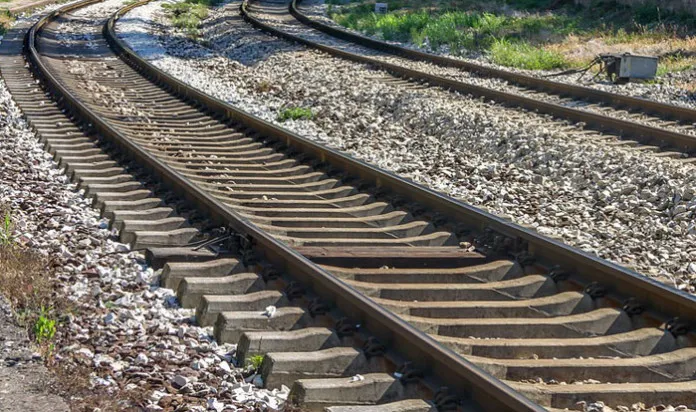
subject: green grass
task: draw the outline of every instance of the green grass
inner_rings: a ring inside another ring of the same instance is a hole
[[[668,73],[676,73],[696,68],[696,57],[687,58],[673,57],[671,58],[661,59],[658,65],[657,76],[661,76]]]
[[[535,47],[523,42],[516,42],[503,39],[494,42],[490,49],[490,55],[493,62],[504,66],[513,67],[531,70],[548,70],[559,69],[568,67],[568,62],[562,54],[544,49],[539,47]]]
[[[696,18],[677,12],[666,12],[650,2],[633,8],[610,0],[594,0],[590,7],[584,8],[570,1],[544,0],[493,0],[486,2],[471,0],[436,0],[425,2],[414,0],[388,0],[389,12],[385,14],[374,14],[374,2],[357,0],[345,1],[329,0],[329,14],[339,25],[391,41],[410,42],[433,51],[439,51],[446,47],[450,53],[462,55],[485,53],[497,64],[527,69],[553,70],[584,63],[573,57],[566,58],[562,47],[553,47],[561,44],[569,37],[585,39],[599,37],[608,45],[628,43],[638,44],[661,41],[677,36],[684,37],[690,33],[696,33]]]
[[[313,113],[310,108],[296,107],[291,107],[283,110],[278,114],[277,119],[278,121],[283,122],[289,120],[308,120],[313,118]]]
[[[190,36],[195,37],[199,34],[198,30],[201,23],[208,15],[208,8],[219,3],[219,0],[184,0],[186,1],[175,3],[165,3],[161,5],[165,9],[168,16],[174,26],[187,32]]]
[[[14,238],[13,229],[14,225],[12,221],[10,212],[6,210],[4,217],[0,223],[0,245],[6,246],[10,245],[14,242]]]
[[[485,51],[494,47],[502,54],[504,44],[507,52],[505,57],[498,60],[512,63],[523,60],[518,56],[512,56],[513,52],[517,54],[538,49],[534,47],[522,47],[525,43],[523,39],[532,37],[546,31],[561,35],[570,31],[577,24],[572,18],[565,16],[543,15],[532,15],[521,17],[513,17],[486,12],[450,11],[435,13],[429,10],[395,11],[381,15],[376,14],[362,6],[351,6],[348,13],[334,12],[332,17],[343,26],[372,35],[380,35],[384,40],[393,41],[412,42],[421,47],[426,46],[436,52],[444,46],[448,47],[450,52],[461,55],[467,51]],[[566,64],[559,65],[558,57],[536,53],[526,65],[542,66],[546,68],[562,67]],[[554,64],[544,66],[546,62]],[[521,47],[510,47],[514,44]]]
[[[264,355],[253,355],[247,360],[247,364],[252,366],[255,370],[259,370],[264,358]]]
[[[50,311],[46,308],[42,307],[41,312],[35,323],[33,327],[33,331],[36,341],[40,345],[46,343],[53,339],[56,332],[56,320],[50,319],[49,314]]]

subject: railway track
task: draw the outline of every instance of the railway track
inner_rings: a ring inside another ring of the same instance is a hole
[[[549,80],[506,71],[451,58],[421,52],[365,37],[313,19],[302,13],[299,0],[293,0],[286,11],[287,2],[253,1],[245,2],[241,12],[250,23],[267,32],[349,60],[371,65],[413,82],[424,83],[492,100],[498,103],[550,115],[560,120],[583,124],[588,129],[596,131],[597,137],[622,139],[622,144],[636,145],[643,144],[661,151],[660,156],[692,159],[688,156],[696,152],[696,110]],[[480,82],[482,78],[495,80],[494,85]]]
[[[265,122],[188,87],[138,57],[116,36],[117,17],[142,3],[127,6],[105,24],[70,15],[73,10],[96,3],[92,0],[65,7],[41,20],[28,33],[24,47],[32,70],[55,99],[51,102],[34,82],[21,57],[22,33],[4,39],[0,69],[15,98],[54,155],[134,247],[147,247],[150,264],[163,268],[163,285],[175,289],[183,306],[196,307],[199,323],[213,326],[218,341],[239,342],[238,358],[242,363],[250,354],[263,353],[262,376],[267,387],[292,386],[290,399],[307,409],[341,411],[345,405],[360,405],[369,410],[537,410],[547,408],[578,408],[577,402],[599,400],[611,405],[693,404],[696,397],[695,298],[341,154]],[[79,20],[92,39],[64,44],[58,35],[61,22]]]

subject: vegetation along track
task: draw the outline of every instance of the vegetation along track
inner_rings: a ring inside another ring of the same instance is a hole
[[[46,103],[17,54],[19,37],[8,37],[0,70],[35,128],[42,129],[47,145],[136,247],[149,247],[150,262],[163,267],[163,284],[177,290],[182,305],[197,308],[197,321],[213,327],[220,341],[239,341],[239,360],[257,352],[266,355],[261,367],[265,386],[292,385],[291,399],[309,409],[354,403],[380,405],[379,410],[536,410],[540,408],[519,393],[546,407],[575,408],[578,400],[601,400],[611,405],[650,404],[693,404],[696,396],[695,298],[331,150],[254,117],[188,87],[134,55],[114,33],[115,18],[104,25],[103,36],[67,47],[56,37],[59,21],[73,19],[69,12],[94,1],[67,6],[41,20],[28,32],[25,49],[32,68],[58,103]],[[188,247],[192,239],[214,227],[224,227],[238,235],[225,249]],[[267,306],[278,307],[272,316],[261,315]],[[85,26],[97,32],[99,21]],[[144,176],[155,182],[139,185]],[[118,163],[102,152],[114,154]]]
[[[289,10],[285,10],[287,3],[254,0],[243,2],[242,12],[246,19],[257,27],[270,33],[346,59],[378,67],[399,77],[485,98],[496,102],[550,115],[556,118],[582,124],[589,129],[604,133],[604,138],[611,137],[623,138],[622,144],[634,145],[641,143],[662,151],[660,156],[687,157],[696,153],[696,111],[692,109],[550,80],[476,64],[462,60],[426,53],[365,37],[307,16],[300,9],[301,0],[294,0],[289,3]],[[455,70],[446,74],[432,71],[414,65],[415,60]],[[495,87],[475,81],[476,77],[500,80]],[[463,73],[474,77],[466,78]]]

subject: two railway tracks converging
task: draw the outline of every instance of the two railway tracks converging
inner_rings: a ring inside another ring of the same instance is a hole
[[[542,407],[577,408],[577,402],[598,400],[610,405],[694,404],[696,396],[695,298],[324,147],[261,120],[195,90],[159,70],[133,53],[115,32],[119,16],[143,3],[130,4],[110,19],[82,24],[90,40],[63,44],[58,33],[60,23],[76,19],[70,12],[97,2],[90,0],[63,7],[29,29],[24,46],[32,71],[55,100],[49,102],[21,58],[22,36],[5,39],[0,71],[23,109],[54,155],[134,247],[146,247],[151,265],[163,268],[163,285],[175,289],[183,306],[196,308],[199,323],[213,326],[218,341],[239,343],[238,358],[243,363],[251,354],[265,354],[261,374],[267,387],[291,386],[290,400],[309,410],[358,404],[370,410],[538,410]]]
[[[380,68],[398,77],[492,100],[498,103],[553,116],[559,120],[580,123],[603,139],[609,138],[620,139],[627,145],[648,145],[647,149],[660,151],[660,155],[694,161],[690,156],[696,152],[696,111],[692,109],[551,80],[503,70],[458,59],[426,53],[359,35],[311,17],[302,12],[302,0],[288,2],[250,1],[244,3],[242,13],[249,22],[270,33],[342,58]],[[442,71],[431,71],[413,64],[420,62],[440,67]],[[483,84],[477,81],[480,77],[497,81]]]

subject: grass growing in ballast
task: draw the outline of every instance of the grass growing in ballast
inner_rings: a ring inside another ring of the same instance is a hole
[[[203,19],[209,16],[209,7],[219,4],[219,0],[185,0],[185,1],[174,3],[165,3],[161,5],[166,11],[166,13],[174,26],[187,32],[187,34],[193,37],[198,36],[198,29]]]
[[[313,118],[313,113],[310,108],[296,107],[290,107],[284,109],[280,111],[277,117],[277,121],[283,122],[289,120],[308,120]]]
[[[386,0],[390,11],[385,14],[374,14],[374,0],[326,0],[329,4],[329,15],[342,26],[390,41],[408,42],[433,51],[443,51],[456,55],[476,56],[484,53],[493,62],[504,66],[537,70],[551,70],[585,65],[599,53],[631,51],[638,54],[662,55],[679,50],[690,50],[696,38],[696,17],[679,12],[669,12],[650,2],[632,8],[612,0],[594,0],[590,7],[583,8],[572,1],[542,0],[435,0],[426,2],[417,0]],[[689,53],[682,57],[665,59],[661,73],[693,67],[694,59]]]

